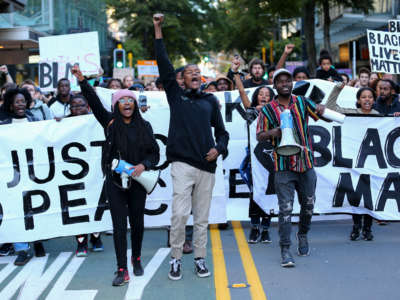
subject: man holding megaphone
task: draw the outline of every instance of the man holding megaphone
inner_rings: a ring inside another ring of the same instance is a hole
[[[82,74],[78,65],[74,65],[72,72],[79,82],[82,93],[88,101],[95,117],[104,129],[106,140],[102,155],[102,168],[106,178],[105,184],[107,196],[109,201],[113,227],[113,236],[118,268],[112,284],[116,286],[122,286],[130,280],[127,267],[127,215],[128,215],[131,228],[132,255],[131,259],[135,276],[143,276],[143,269],[141,263],[141,254],[144,226],[144,215],[146,195],[153,186],[146,187],[146,181],[143,181],[144,173],[148,170],[155,167],[159,160],[159,147],[154,137],[151,125],[141,117],[136,97],[132,91],[125,89],[116,91],[112,97],[112,113],[108,112],[103,106],[99,98]]]
[[[316,174],[313,168],[314,160],[308,124],[309,117],[318,120],[324,113],[325,109],[324,105],[317,105],[310,99],[292,94],[293,82],[292,74],[287,69],[280,69],[274,72],[273,83],[278,95],[270,102],[264,106],[259,116],[257,127],[257,139],[261,141],[270,140],[276,149],[273,154],[275,166],[275,190],[278,198],[279,210],[279,230],[282,261],[282,267],[294,267],[294,260],[290,252],[291,217],[294,199],[294,193],[296,190],[301,208],[299,226],[297,235],[298,243],[298,255],[303,256],[309,255],[309,247],[307,237],[311,222],[315,200]]]

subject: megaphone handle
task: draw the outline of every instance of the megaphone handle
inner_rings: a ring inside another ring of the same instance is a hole
[[[126,189],[128,188],[128,177],[129,177],[126,173],[122,172],[121,174],[121,178],[122,186],[125,190]]]

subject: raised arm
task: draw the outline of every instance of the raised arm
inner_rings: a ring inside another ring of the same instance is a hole
[[[251,107],[251,103],[246,93],[242,82],[240,77],[239,73],[236,73],[234,76],[234,80],[239,92],[241,100],[243,104],[246,109]]]
[[[167,93],[180,89],[180,88],[176,80],[175,70],[168,57],[163,40],[162,29],[161,25],[164,19],[164,14],[157,14],[153,15],[153,21],[155,33],[155,50],[157,63],[160,75],[160,78]]]
[[[339,84],[341,85],[335,84],[335,85],[327,100],[326,105],[325,103],[326,108],[342,113],[345,113],[346,111],[347,110],[343,108],[338,105],[337,102],[338,97],[345,85],[344,83]]]
[[[286,47],[285,48],[283,53],[276,66],[276,70],[277,70],[284,67],[287,57],[291,54],[295,46],[294,44],[288,44],[284,46]]]
[[[101,101],[95,92],[92,86],[90,86],[80,70],[78,65],[74,65],[71,71],[73,75],[77,78],[83,95],[87,100],[89,105],[92,110],[94,115],[103,128],[107,127],[112,118],[112,114],[107,111],[103,106]]]

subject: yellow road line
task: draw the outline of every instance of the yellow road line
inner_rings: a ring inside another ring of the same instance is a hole
[[[212,251],[214,270],[214,277],[216,293],[216,300],[231,300],[230,292],[228,286],[228,280],[224,256],[220,234],[218,226],[214,224],[215,225],[210,225],[210,236],[212,244]]]
[[[259,277],[258,272],[255,266],[253,258],[246,239],[240,221],[231,221],[238,246],[238,248],[240,253],[243,266],[246,274],[247,282],[250,286],[250,291],[252,300],[265,300],[267,299]]]

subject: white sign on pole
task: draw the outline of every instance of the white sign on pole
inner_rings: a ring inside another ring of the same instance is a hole
[[[42,91],[54,91],[57,87],[57,82],[62,78],[68,78],[71,82],[71,86],[73,90],[79,90],[75,77],[72,76],[70,70],[75,63],[78,63],[83,74],[86,75],[98,74],[100,66],[100,55],[98,37],[98,32],[81,33],[44,37],[39,38],[39,49],[40,53],[39,72],[39,85]]]
[[[138,76],[140,77],[145,76],[154,77],[158,77],[159,75],[159,73],[157,63],[155,60],[139,60],[138,62],[137,60]]]
[[[396,33],[385,32],[372,30],[367,30],[368,43],[370,59],[371,67],[372,72],[380,72],[394,74],[400,74],[400,33],[396,32]]]

